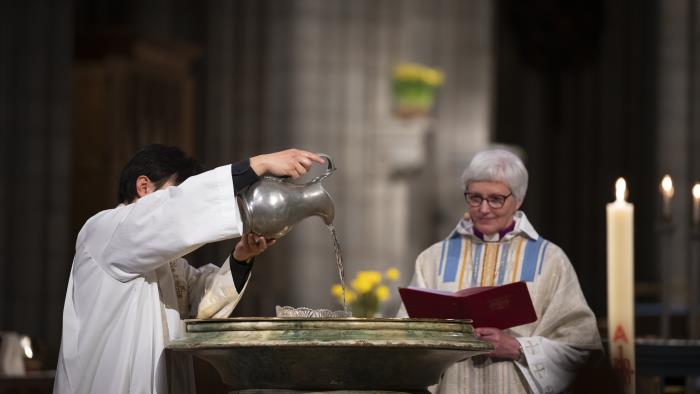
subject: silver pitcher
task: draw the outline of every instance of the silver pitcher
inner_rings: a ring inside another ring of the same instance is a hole
[[[237,197],[243,224],[243,234],[252,233],[261,235],[269,239],[277,239],[288,233],[295,224],[305,218],[312,216],[320,216],[328,226],[333,223],[334,217],[334,204],[332,199],[320,182],[336,170],[330,157],[324,154],[319,154],[327,160],[328,167],[325,172],[304,184],[297,184],[290,182],[288,178],[282,178],[271,176],[264,176],[258,181],[251,185]]]

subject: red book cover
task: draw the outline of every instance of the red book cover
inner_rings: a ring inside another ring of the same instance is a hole
[[[492,327],[503,329],[534,322],[537,318],[527,286],[524,282],[515,282],[507,285],[471,288],[453,292],[422,288],[412,287],[399,288],[399,292],[410,318],[461,319],[472,319],[474,327]]]

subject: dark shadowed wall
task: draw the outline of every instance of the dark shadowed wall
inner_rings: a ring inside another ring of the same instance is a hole
[[[655,1],[613,1],[525,2],[501,0],[498,13],[496,99],[494,115],[494,138],[498,141],[512,143],[523,147],[530,172],[530,185],[524,207],[540,234],[560,245],[572,261],[580,278],[584,292],[598,315],[604,315],[606,308],[606,251],[605,204],[614,199],[614,181],[623,176],[630,186],[629,200],[635,202],[635,274],[638,281],[654,282],[657,273],[654,244],[655,198],[657,194],[655,150],[656,136],[656,38]]]

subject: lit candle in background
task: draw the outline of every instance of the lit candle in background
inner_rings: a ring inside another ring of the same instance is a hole
[[[693,203],[693,225],[696,226],[700,225],[700,182],[696,182],[692,189]]]
[[[609,352],[611,363],[621,375],[625,384],[625,393],[635,393],[635,352],[634,343],[635,339],[634,320],[634,275],[633,252],[633,205],[625,201],[626,185],[624,178],[619,178],[615,185],[616,201],[608,204],[606,208],[607,232],[608,304],[608,326]]]
[[[696,182],[692,189],[692,208],[691,245],[688,263],[688,290],[688,308],[689,312],[688,317],[688,331],[690,339],[700,339],[700,312],[698,309],[698,300],[700,300],[700,287],[697,282],[700,277],[700,268],[697,262],[700,261],[700,182]]]
[[[671,217],[671,200],[674,193],[674,189],[672,180],[669,175],[665,175],[662,180],[660,185],[660,189],[662,194],[663,203],[662,216],[665,220],[670,221]]]

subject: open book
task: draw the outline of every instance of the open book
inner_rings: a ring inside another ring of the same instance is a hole
[[[471,288],[453,292],[422,288],[412,287],[399,288],[399,292],[410,318],[463,319],[472,319],[474,327],[492,327],[504,329],[536,321],[537,317],[526,285],[523,281],[504,285]]]

